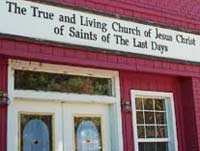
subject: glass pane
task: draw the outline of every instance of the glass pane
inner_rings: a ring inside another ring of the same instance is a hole
[[[166,117],[165,112],[156,112],[156,120],[157,124],[166,124],[167,122],[166,121]]]
[[[145,99],[143,100],[144,104],[144,110],[154,110],[153,105],[153,99]]]
[[[155,130],[155,126],[146,126],[146,137],[149,138],[156,138]]]
[[[156,144],[154,143],[139,143],[139,151],[156,151]]]
[[[168,151],[168,143],[166,142],[158,142],[157,145],[157,151]]]
[[[138,138],[145,138],[145,135],[144,126],[138,126],[137,128]]]
[[[73,75],[59,74],[43,72],[27,71],[19,70],[15,70],[15,89],[22,90],[26,90],[47,91],[64,92],[71,93],[88,94],[103,95],[112,96],[112,79],[110,78],[104,78],[92,77]]]
[[[138,146],[138,150],[141,151],[145,151],[144,147],[144,143],[139,143]]]
[[[76,117],[74,118],[75,128],[75,135],[76,151],[101,151],[103,150],[102,146],[101,129],[101,118],[99,117]]]
[[[139,151],[169,151],[168,148],[168,143],[166,142],[155,142],[151,143],[147,142],[143,142],[139,143]]]
[[[28,115],[20,115],[20,142],[21,150],[24,151],[34,151],[38,150],[47,151],[52,151],[52,133],[51,116],[46,116]]]
[[[157,126],[157,137],[160,138],[166,138],[167,136],[167,127],[165,126]]]
[[[139,110],[143,110],[142,98],[136,98],[136,109]]]
[[[144,124],[143,113],[143,112],[136,111],[138,112],[136,112],[137,116],[137,124]]]
[[[160,110],[165,111],[165,103],[164,99],[155,99],[155,110]]]
[[[144,112],[145,116],[145,124],[155,124],[154,116],[154,112]]]

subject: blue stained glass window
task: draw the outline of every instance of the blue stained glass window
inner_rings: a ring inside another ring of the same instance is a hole
[[[75,119],[75,124],[76,142],[76,151],[100,151],[102,150],[101,139],[101,127],[100,118],[92,118],[80,117]]]
[[[47,115],[45,120],[45,116],[40,116],[22,115],[21,118],[21,150],[24,151],[52,151],[51,133],[50,128],[51,130],[51,117]]]

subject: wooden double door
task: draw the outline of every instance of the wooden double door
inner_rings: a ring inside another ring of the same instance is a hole
[[[111,147],[110,120],[109,109],[109,105],[95,104],[80,104],[52,102],[25,102],[21,101],[23,102],[18,102],[15,106],[18,118],[18,137],[19,147],[18,147],[20,151],[110,151]]]

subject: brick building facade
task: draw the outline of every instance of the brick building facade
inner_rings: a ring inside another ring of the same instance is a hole
[[[8,36],[2,33],[0,37],[0,90],[6,93],[9,91],[8,81],[9,77],[8,66],[10,67],[9,60],[22,60],[28,62],[38,62],[42,64],[51,64],[85,68],[90,68],[102,70],[110,70],[118,72],[120,86],[121,122],[122,132],[118,135],[122,135],[123,151],[131,151],[136,150],[134,123],[134,108],[130,111],[123,111],[123,102],[133,104],[131,90],[137,90],[153,92],[173,93],[175,116],[175,127],[177,135],[177,147],[178,151],[199,151],[200,137],[200,122],[199,124],[200,115],[199,111],[200,107],[200,82],[200,67],[198,62],[162,58],[145,55],[129,55],[121,53],[120,54],[103,51],[91,51],[92,48],[71,46],[53,45],[49,43],[43,43],[43,41],[34,41]],[[153,24],[157,27],[159,26],[188,33],[188,32],[199,36],[200,25],[199,6],[199,1],[175,0],[162,1],[156,0],[149,1],[139,0],[117,0],[113,1],[109,0],[103,0],[99,1],[95,0],[55,0],[55,4],[69,7],[81,9],[86,9],[90,11],[103,13],[121,18],[126,17],[135,22],[149,23]],[[13,97],[9,96],[10,100],[10,104],[6,105],[4,104],[0,106],[0,151],[10,151],[8,145],[11,138],[6,134],[9,128],[7,122],[9,111],[9,106],[13,106]],[[53,2],[46,0],[46,4]],[[165,149],[170,151],[170,146]],[[109,148],[116,148],[111,145]],[[13,151],[18,151],[16,147]],[[60,150],[56,148],[55,151]]]

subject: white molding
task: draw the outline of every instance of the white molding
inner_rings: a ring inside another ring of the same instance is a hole
[[[156,139],[148,138],[146,139],[138,139],[138,142],[168,142],[170,140],[167,138],[157,138],[159,139],[154,138]]]
[[[110,124],[112,128],[112,134],[115,134],[115,138],[114,143],[118,144],[118,146],[114,145],[111,145],[112,149],[110,150],[117,151],[121,151],[125,150],[123,148],[123,135],[122,126],[121,103],[120,88],[120,84],[119,73],[118,76],[115,77],[115,85],[116,99],[116,103],[111,106],[110,107],[110,113],[111,111],[110,120]]]
[[[116,103],[116,99],[115,97],[103,96],[93,95],[79,94],[71,93],[65,94],[67,93],[51,92],[36,91],[26,90],[15,90],[13,93],[14,98],[20,100],[18,99],[24,100],[31,99],[37,101],[37,100],[41,100],[45,101],[45,100],[49,101],[53,101],[70,102],[76,102],[93,103],[108,104],[112,104]]]
[[[151,91],[135,90],[131,90],[132,114],[133,134],[134,138],[134,143],[135,151],[138,151],[138,142],[143,142],[147,141],[150,142],[154,142],[158,141],[157,139],[138,139],[137,128],[136,114],[135,99],[137,96],[144,97],[162,98],[166,100],[166,101],[170,101],[172,115],[173,129],[174,139],[173,143],[175,144],[175,150],[171,150],[174,151],[178,151],[177,130],[176,132],[176,122],[174,106],[173,93],[169,92],[165,92]],[[165,139],[160,139],[159,138],[159,142],[164,142],[170,139],[169,138]]]
[[[40,71],[54,73],[68,74],[77,75],[84,75],[84,76],[108,78],[114,77],[118,75],[118,72],[116,71],[111,70],[97,69],[85,67],[79,67],[75,66],[63,65],[54,64],[44,63],[32,61],[25,61],[19,60],[9,59],[9,65],[11,68],[12,69],[17,69],[35,71]]]
[[[164,98],[173,98],[173,93],[167,92],[152,91],[148,91],[138,90],[131,90],[131,94],[133,94],[135,96],[149,97]]]

